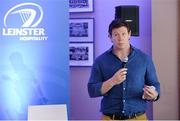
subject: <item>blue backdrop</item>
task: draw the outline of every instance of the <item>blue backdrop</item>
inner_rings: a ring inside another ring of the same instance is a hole
[[[1,54],[0,64],[0,119],[27,119],[27,110],[29,105],[63,104],[67,104],[69,110],[69,78],[68,35],[69,37],[68,28],[68,22],[69,18],[68,7],[68,0],[1,0],[0,15],[0,56]]]

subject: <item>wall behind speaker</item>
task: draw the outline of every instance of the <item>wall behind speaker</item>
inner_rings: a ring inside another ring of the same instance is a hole
[[[131,35],[134,36],[139,36],[139,6],[119,6],[115,7],[115,18],[120,18],[124,21],[128,23],[129,23],[131,30]]]

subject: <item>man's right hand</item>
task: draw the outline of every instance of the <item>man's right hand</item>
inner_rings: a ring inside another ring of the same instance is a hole
[[[123,82],[126,78],[127,70],[127,68],[122,68],[118,70],[111,78],[104,82],[103,83],[103,84],[101,88],[101,93],[104,94],[108,92],[112,87]]]
[[[122,68],[120,69],[115,73],[111,79],[111,83],[113,86],[121,83],[125,80],[126,80],[127,70],[127,68]]]

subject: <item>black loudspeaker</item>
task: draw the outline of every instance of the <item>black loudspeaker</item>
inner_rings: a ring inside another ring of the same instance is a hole
[[[116,7],[115,8],[115,18],[119,18],[126,22],[130,25],[131,31],[131,35],[134,36],[139,36],[139,6],[118,6]]]

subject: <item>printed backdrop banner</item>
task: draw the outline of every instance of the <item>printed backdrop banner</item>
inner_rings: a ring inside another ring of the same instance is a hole
[[[69,18],[68,7],[68,0],[9,0],[1,0],[0,15],[0,56],[1,54],[0,64],[0,119],[27,119],[27,110],[29,105],[41,105],[62,104],[66,104],[69,109],[69,88],[68,90],[69,81],[68,38],[69,35],[68,30],[68,22]]]

